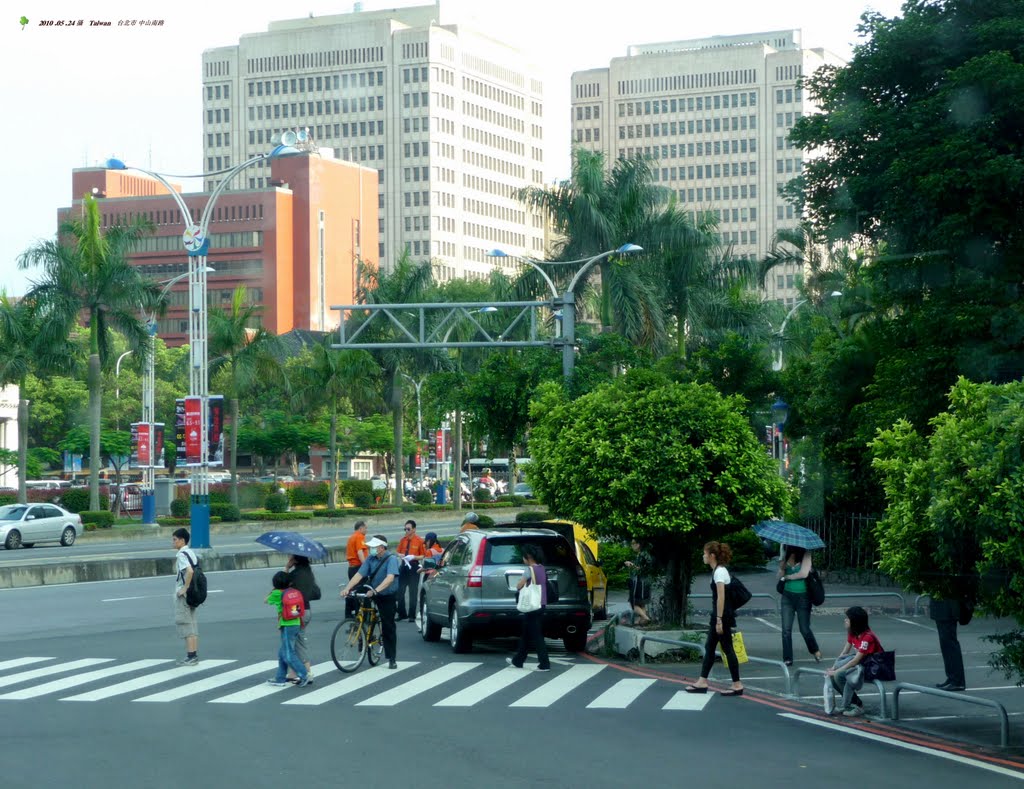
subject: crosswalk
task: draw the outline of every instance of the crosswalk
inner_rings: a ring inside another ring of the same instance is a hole
[[[264,682],[276,671],[276,660],[248,662],[205,657],[197,667],[177,667],[167,658],[124,660],[106,657],[63,660],[53,657],[34,656],[0,660],[0,704],[44,699],[78,703],[116,700],[136,703],[169,703],[187,700],[229,705],[243,705],[265,701],[309,708],[340,703],[358,707],[384,708],[415,704],[444,708],[464,708],[487,704],[516,708],[538,709],[562,705],[588,710],[624,710],[634,708],[700,712],[715,696],[684,693],[678,684],[652,678],[627,677],[603,664],[556,665],[550,673],[523,670],[490,661],[457,660],[440,665],[399,660],[397,670],[365,666],[351,675],[338,672],[331,661],[313,665],[315,684],[309,688],[275,687]]]

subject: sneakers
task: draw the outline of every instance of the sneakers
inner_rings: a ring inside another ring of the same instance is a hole
[[[312,684],[312,678],[308,675],[302,679],[297,682],[297,687],[306,687]]]
[[[198,657],[187,657],[177,659],[175,662],[175,666],[199,666],[199,661]]]
[[[398,665],[396,661],[392,660],[393,661],[389,661],[388,668],[389,669],[397,669]]]
[[[276,678],[272,678],[267,680],[267,684],[276,687],[287,687],[290,683],[286,680],[277,680]]]
[[[844,710],[842,714],[846,717],[856,717],[863,716],[865,712],[864,708],[854,705]]]
[[[550,666],[543,667],[539,666],[534,670],[541,672],[548,672],[552,671]]]
[[[522,665],[516,664],[514,663],[512,658],[508,656],[505,660],[508,665],[513,667],[515,668],[522,669],[523,667]]]

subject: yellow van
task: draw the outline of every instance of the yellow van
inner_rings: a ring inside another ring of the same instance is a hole
[[[599,543],[587,529],[578,523],[555,519],[543,521],[542,525],[559,533],[572,543],[575,547],[577,558],[584,570],[587,580],[593,618],[597,620],[607,619],[607,579],[598,559]]]

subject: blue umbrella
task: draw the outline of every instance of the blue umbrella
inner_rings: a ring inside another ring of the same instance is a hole
[[[256,542],[277,551],[287,554],[304,556],[315,561],[326,561],[328,554],[326,547],[321,543],[307,538],[295,532],[281,531],[272,531],[263,534],[256,538]]]
[[[824,548],[825,544],[817,534],[809,529],[798,525],[778,520],[767,520],[760,522],[753,527],[756,534],[763,538],[786,545],[800,547],[810,550]]]

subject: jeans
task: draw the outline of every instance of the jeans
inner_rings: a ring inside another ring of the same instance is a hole
[[[419,584],[418,563],[413,563],[413,568],[406,567],[404,563],[400,567],[399,580],[399,587],[397,605],[397,615],[399,619],[415,619],[417,611],[417,596]]]
[[[359,601],[354,596],[350,595],[345,598],[345,614],[346,618],[352,618],[354,617],[359,606]],[[350,566],[348,568],[348,577],[350,580],[359,572],[359,566]]]
[[[389,662],[396,660],[397,632],[395,619],[396,593],[387,595],[374,595],[373,599],[376,605],[380,619],[381,635],[384,653]]]
[[[858,665],[850,671],[837,671],[832,678],[834,687],[842,694],[842,700],[839,708],[844,710],[853,706],[863,707],[863,703],[856,692],[864,685],[864,674],[862,665]],[[852,652],[837,659],[834,665],[838,669],[844,666],[857,656],[858,652]]]
[[[724,622],[722,635],[716,632],[716,626],[717,620],[713,618],[710,625],[705,646],[705,652],[701,672],[701,678],[707,679],[713,666],[717,647],[721,645],[722,652],[729,668],[732,681],[737,684],[740,680],[738,660],[733,645],[732,636],[733,624]]]
[[[795,593],[784,591],[781,603],[782,636],[783,658],[787,663],[793,661],[792,631],[794,616],[797,618],[799,629],[808,650],[812,655],[820,651],[818,645],[810,626],[811,604],[809,597],[806,593]]]
[[[523,615],[522,628],[517,650],[511,662],[518,667],[522,667],[528,653],[531,649],[536,652],[538,659],[538,667],[542,669],[551,668],[542,629],[543,608],[535,611],[528,612]]]
[[[278,655],[278,664],[275,681],[282,682],[286,680],[288,669],[292,669],[300,680],[305,679],[307,675],[306,668],[299,658],[295,647],[299,629],[299,626],[281,626],[280,631],[280,643]]]

